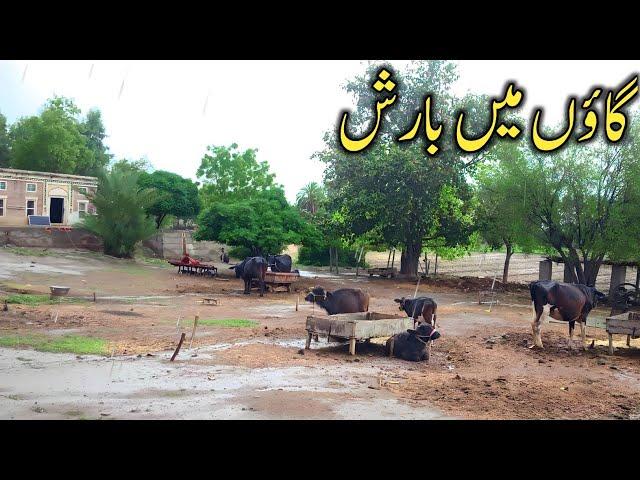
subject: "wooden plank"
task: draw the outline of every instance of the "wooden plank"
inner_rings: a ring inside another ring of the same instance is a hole
[[[614,326],[616,327],[611,327],[607,326],[606,332],[611,334],[630,335],[634,338],[640,338],[640,329],[635,329],[635,334],[633,328]]]

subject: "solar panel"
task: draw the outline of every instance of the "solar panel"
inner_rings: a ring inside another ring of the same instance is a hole
[[[29,225],[38,226],[49,226],[51,225],[49,216],[45,216],[29,215],[28,217]]]

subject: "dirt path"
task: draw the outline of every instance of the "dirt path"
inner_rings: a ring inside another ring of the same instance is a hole
[[[385,357],[381,343],[359,344],[357,357],[349,357],[346,345],[327,344],[325,338],[303,351],[306,315],[325,313],[302,299],[307,288],[319,284],[331,289],[354,285],[370,293],[370,311],[399,314],[394,298],[414,295],[413,282],[307,272],[292,293],[242,296],[242,284],[222,267],[220,280],[179,275],[162,265],[125,261],[82,252],[55,251],[51,256],[20,256],[0,250],[0,290],[7,292],[48,292],[48,285],[70,285],[72,294],[89,300],[79,304],[27,306],[9,305],[9,312],[0,312],[0,336],[41,334],[51,337],[73,334],[104,339],[115,359],[44,353],[26,349],[0,349],[0,418],[504,418],[637,418],[640,414],[640,349],[619,348],[615,356],[607,356],[604,332],[597,327],[608,311],[596,309],[590,317],[589,337],[595,347],[587,351],[569,349],[566,325],[543,324],[544,350],[531,349],[531,311],[525,289],[512,284],[493,307],[477,304],[477,292],[492,280],[440,278],[421,282],[419,294],[432,296],[438,303],[438,327],[443,337],[435,343],[431,362],[415,364]],[[244,319],[255,323],[246,329],[200,324],[191,350],[186,343],[174,364],[167,361],[182,330],[189,335],[195,314],[202,320]],[[220,298],[220,306],[205,306],[198,302],[204,296]],[[300,293],[298,312],[294,307]]]

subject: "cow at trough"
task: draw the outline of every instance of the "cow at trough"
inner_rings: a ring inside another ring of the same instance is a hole
[[[395,335],[387,340],[385,349],[388,356],[393,356],[410,361],[420,361],[429,360],[430,354],[430,346],[432,341],[440,337],[440,333],[430,324],[421,322],[415,330],[410,329],[405,332]]]
[[[292,266],[292,259],[290,255],[285,254],[283,255],[268,255],[267,259],[269,266],[273,272],[282,272],[287,273],[291,272]]]
[[[579,284],[569,284],[550,280],[548,281],[538,281],[530,283],[530,291],[534,312],[534,319],[532,325],[533,337],[535,346],[543,348],[541,337],[541,319],[546,305],[550,305],[550,316],[558,320],[568,321],[569,327],[570,346],[572,349],[575,321],[579,323],[581,329],[582,345],[586,350],[586,323],[588,314],[606,295],[594,288]]]
[[[320,286],[316,286],[305,298],[306,302],[316,303],[322,308],[326,310],[329,315],[364,312],[368,311],[369,303],[369,295],[361,290],[347,288],[336,290],[332,292],[326,290]]]
[[[418,318],[422,315],[425,322],[431,324],[435,327],[437,306],[436,302],[432,298],[423,296],[412,299],[407,299],[403,297],[399,299],[394,299],[394,302],[399,303],[399,310],[405,311],[408,316],[414,320],[414,329],[416,322],[419,322]]]
[[[235,270],[236,278],[242,278],[244,282],[244,294],[250,294],[252,279],[258,279],[260,286],[260,296],[263,296],[265,289],[265,275],[267,270],[268,264],[264,257],[248,257],[241,263],[229,268]]]

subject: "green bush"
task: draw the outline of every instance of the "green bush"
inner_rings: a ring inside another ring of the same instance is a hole
[[[328,266],[330,261],[329,250],[329,246],[301,246],[298,251],[298,263],[303,265],[316,266]],[[338,265],[341,267],[356,267],[357,260],[356,253],[356,249],[338,248]],[[367,268],[369,265],[361,259],[360,267]]]
[[[251,256],[251,249],[247,247],[241,246],[237,246],[235,247],[231,247],[228,251],[229,256],[232,258],[243,260],[244,259]]]

